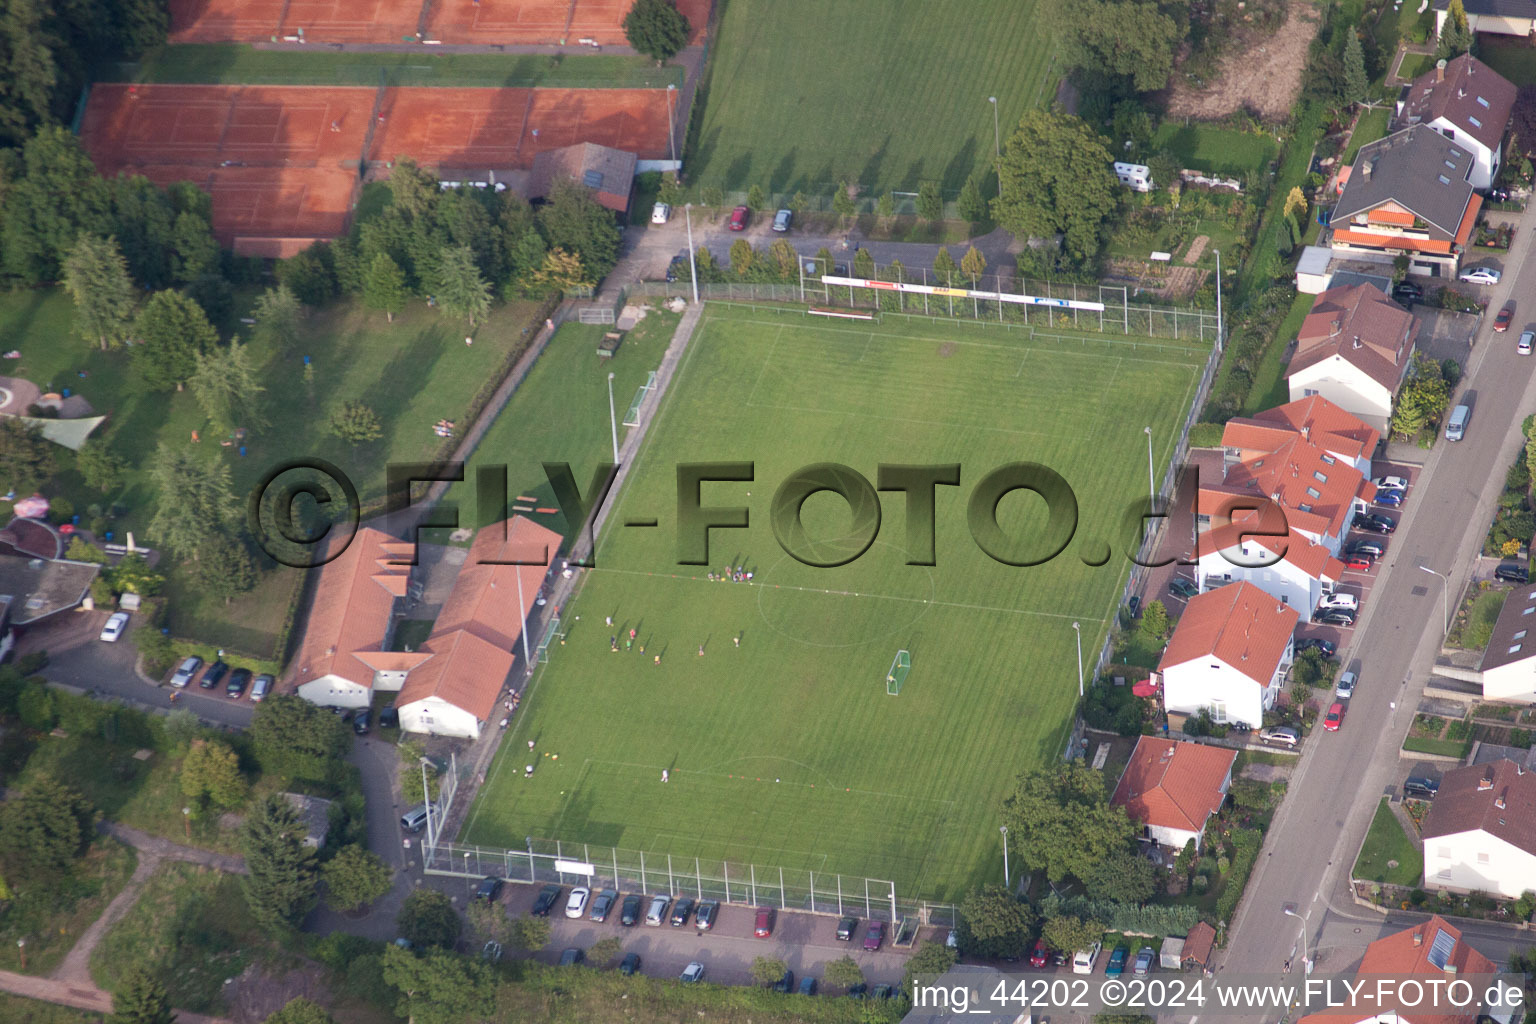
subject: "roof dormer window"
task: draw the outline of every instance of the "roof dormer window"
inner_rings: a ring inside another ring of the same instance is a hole
[[[1486,109],[1491,109],[1489,102],[1483,96],[1477,96],[1476,101],[1478,104]]]
[[[1468,118],[1469,121],[1473,126],[1481,128],[1482,127],[1482,123],[1479,119],[1474,116],[1469,115]]]

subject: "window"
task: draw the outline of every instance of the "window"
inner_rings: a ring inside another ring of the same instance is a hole
[[[1455,163],[1450,160],[1445,160],[1444,163],[1447,168],[1454,170],[1455,168]]]
[[[1332,465],[1336,464],[1336,459],[1331,456],[1323,453],[1320,457],[1325,464]]]
[[[1468,120],[1473,126],[1481,128],[1482,127],[1482,123],[1477,117],[1469,115]]]
[[[1327,475],[1319,470],[1315,470],[1313,474],[1314,478],[1320,482],[1327,482]]]
[[[1522,616],[1530,615],[1536,612],[1536,606],[1526,607],[1522,612]]]
[[[1477,856],[1477,862],[1480,864],[1488,864],[1490,860],[1490,855],[1485,852],[1479,852]]]
[[[1518,653],[1521,649],[1522,645],[1517,643],[1510,646],[1508,650],[1508,654],[1513,654]]]
[[[1479,95],[1475,98],[1478,104],[1486,109],[1491,109],[1489,102],[1483,97]]]
[[[1320,498],[1320,492],[1317,488],[1309,486],[1306,490],[1306,493],[1313,498]]]
[[[1309,504],[1302,504],[1298,506],[1300,511],[1307,512],[1313,511],[1313,506]]]
[[[1318,395],[1320,392],[1316,389],[1308,388],[1304,388],[1304,397],[1310,397]]]
[[[1442,174],[1437,176],[1439,182],[1444,185],[1450,185],[1450,179],[1446,176]]]
[[[1217,701],[1212,704],[1211,709],[1213,722],[1220,724],[1227,722],[1227,712],[1224,702]]]
[[[1527,634],[1527,630],[1523,629],[1518,631],[1513,635],[1512,640],[1519,640],[1524,638]]]
[[[1438,877],[1443,880],[1450,880],[1452,875],[1451,869],[1447,868],[1442,870],[1438,873]]]

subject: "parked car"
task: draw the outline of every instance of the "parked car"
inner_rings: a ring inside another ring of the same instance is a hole
[[[642,899],[641,894],[633,893],[624,897],[621,908],[620,922],[623,927],[633,927],[638,921],[641,913]]]
[[[493,963],[500,960],[503,950],[502,944],[494,940],[488,940],[482,948],[481,954],[481,959]]]
[[[1356,621],[1357,616],[1355,611],[1343,608],[1327,608],[1317,610],[1311,618],[1314,623],[1326,625],[1346,627],[1353,627]]]
[[[845,997],[856,1000],[864,1000],[868,992],[868,984],[862,982],[849,988],[845,993]]]
[[[1382,540],[1363,538],[1350,542],[1344,550],[1349,554],[1360,553],[1370,554],[1378,558],[1383,557],[1386,551],[1386,542]]]
[[[1358,610],[1358,599],[1355,595],[1345,592],[1335,592],[1323,594],[1318,603],[1318,609],[1327,609],[1338,608],[1352,610]]]
[[[1318,649],[1325,658],[1333,658],[1336,652],[1336,644],[1325,639],[1313,637],[1298,639],[1295,643],[1295,650],[1297,654],[1309,649]]]
[[[786,969],[782,976],[772,986],[774,992],[787,994],[793,990],[794,984],[794,974],[792,970]]]
[[[203,659],[197,656],[188,656],[180,665],[171,678],[170,685],[176,688],[185,688],[203,665]]]
[[[651,223],[655,225],[662,225],[667,223],[670,218],[671,208],[669,204],[659,201],[654,204],[651,216]]]
[[[366,735],[370,730],[372,718],[372,712],[371,708],[365,708],[360,710],[354,718],[352,724],[355,735]]]
[[[399,710],[395,705],[391,704],[380,709],[378,723],[380,728],[399,728]]]
[[[1337,732],[1341,726],[1345,713],[1345,705],[1341,702],[1334,702],[1330,707],[1324,718],[1323,727],[1325,731]]]
[[[700,933],[711,930],[717,918],[719,906],[719,902],[712,900],[704,900],[699,906],[695,916],[695,924]]]
[[[799,994],[806,996],[814,996],[817,988],[817,983],[815,978],[811,976],[802,976],[799,986]]]
[[[664,923],[670,902],[670,897],[658,894],[651,899],[644,923],[649,926],[659,926]]]
[[[689,259],[685,252],[674,257],[669,264],[665,276],[666,282],[673,283],[686,278],[691,278]]]
[[[1400,490],[1406,490],[1409,485],[1408,480],[1402,476],[1392,475],[1388,475],[1376,478],[1372,481],[1379,489]]]
[[[488,876],[479,883],[474,894],[474,900],[480,901],[494,902],[499,896],[504,885],[504,880],[494,876]]]
[[[750,209],[746,206],[737,206],[733,210],[730,216],[728,227],[732,231],[743,231],[748,225],[750,217]]]
[[[1528,567],[1521,563],[1502,563],[1495,569],[1495,578],[1503,581],[1524,584],[1529,583],[1529,574]]]
[[[1463,282],[1482,285],[1497,285],[1501,278],[1501,272],[1496,269],[1486,267],[1466,270],[1459,275],[1459,280]]]
[[[1175,576],[1170,579],[1168,587],[1170,594],[1187,600],[1199,595],[1199,587],[1192,581],[1182,576]]]
[[[116,642],[125,630],[130,617],[128,612],[119,611],[112,614],[105,623],[99,637],[102,642]]]
[[[781,209],[776,212],[772,226],[772,231],[783,233],[789,230],[793,215],[791,210],[787,209]]]
[[[1296,746],[1300,740],[1300,734],[1296,728],[1288,726],[1274,726],[1262,730],[1259,739],[1263,742],[1292,747]]]
[[[1107,963],[1105,973],[1106,977],[1118,977],[1123,974],[1129,954],[1128,947],[1118,946],[1112,951]]]
[[[625,956],[620,965],[620,973],[626,976],[631,976],[638,972],[641,965],[641,956],[637,953],[631,952]]]
[[[221,660],[216,660],[205,672],[199,684],[201,689],[208,690],[214,689],[223,680],[230,670],[229,666]]]
[[[253,703],[262,701],[268,695],[275,680],[274,675],[263,673],[255,677],[250,695],[250,699]]]
[[[572,889],[567,901],[565,911],[566,918],[579,919],[584,915],[590,895],[590,890],[585,887],[577,887]]]
[[[617,901],[620,894],[615,890],[611,889],[602,889],[593,898],[589,919],[595,922],[601,923],[605,922],[608,915]]]
[[[1393,287],[1393,298],[1405,303],[1422,300],[1424,293],[1422,286],[1408,281],[1402,281]]]
[[[680,975],[680,980],[684,983],[695,983],[700,981],[704,978],[705,970],[704,965],[696,960],[688,964]]]
[[[1133,967],[1133,975],[1143,976],[1151,973],[1155,955],[1154,951],[1151,947],[1145,946],[1138,951]]]
[[[1404,796],[1430,800],[1437,795],[1440,784],[1438,779],[1425,776],[1411,776],[1405,780],[1403,788]]]
[[[1340,676],[1336,685],[1335,694],[1340,698],[1346,700],[1350,699],[1358,682],[1358,674],[1352,671],[1344,671]]]
[[[559,966],[572,966],[581,964],[585,959],[584,951],[578,948],[571,947],[564,950],[561,955],[559,962]]]
[[[1357,513],[1354,517],[1352,525],[1355,529],[1384,534],[1389,534],[1395,531],[1397,523],[1391,517],[1378,513]]]
[[[894,993],[894,987],[888,984],[881,984],[876,986],[872,991],[871,998],[875,1000],[888,1000],[892,998]]]
[[[772,908],[764,907],[759,907],[756,911],[754,929],[754,936],[758,938],[769,938],[772,932],[773,922],[773,913]]]
[[[1347,554],[1344,558],[1344,564],[1346,569],[1358,571],[1370,571],[1375,565],[1375,556],[1362,553]]]
[[[878,951],[883,943],[885,927],[885,922],[876,920],[868,923],[863,943],[864,951]]]
[[[1039,968],[1045,967],[1049,959],[1050,951],[1044,940],[1037,940],[1032,950],[1030,957],[1030,962],[1032,966]]]
[[[1497,314],[1493,324],[1493,329],[1495,333],[1502,333],[1507,331],[1509,326],[1512,321],[1514,313],[1514,303],[1508,303]]]
[[[233,700],[242,697],[252,678],[251,670],[244,668],[236,668],[230,673],[226,687],[226,695]]]
[[[1139,617],[1141,606],[1141,599],[1139,595],[1133,595],[1128,599],[1126,607],[1129,614],[1132,619]]]
[[[548,917],[554,906],[559,900],[563,892],[563,887],[557,884],[547,884],[541,888],[531,911],[533,916]]]
[[[1086,949],[1079,950],[1074,954],[1072,962],[1072,973],[1077,974],[1092,974],[1099,954],[1102,947],[1102,943],[1096,942]]]
[[[844,916],[839,921],[836,931],[836,939],[839,941],[851,941],[854,933],[857,930],[858,920],[855,916]]]
[[[670,920],[671,927],[681,927],[687,924],[689,919],[693,912],[694,900],[688,897],[680,897],[674,905]]]
[[[1400,490],[1389,490],[1378,490],[1374,499],[1374,504],[1384,507],[1393,508],[1400,508],[1405,498],[1405,492]]]
[[[1517,355],[1531,355],[1533,350],[1533,342],[1536,342],[1536,332],[1528,330],[1521,333],[1517,342]]]

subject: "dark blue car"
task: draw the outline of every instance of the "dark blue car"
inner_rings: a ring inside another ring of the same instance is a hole
[[[1404,492],[1400,490],[1384,490],[1377,493],[1374,501],[1375,505],[1394,508],[1401,507],[1405,496]]]

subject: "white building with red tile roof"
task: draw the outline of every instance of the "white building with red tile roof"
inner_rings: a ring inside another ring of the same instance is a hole
[[[1243,723],[1256,727],[1262,724],[1263,712],[1273,707],[1294,656],[1293,634],[1300,617],[1296,609],[1281,602],[1251,583],[1240,582],[1191,598],[1159,663],[1166,711],[1191,715],[1208,709],[1214,721]]]
[[[1198,850],[1207,820],[1221,808],[1230,787],[1237,751],[1227,748],[1142,736],[1111,797],[1111,805],[1123,807],[1129,816],[1143,826],[1145,838],[1180,851],[1192,839]]]
[[[1424,886],[1463,892],[1481,891],[1516,898],[1527,890],[1536,889],[1536,774],[1515,761],[1503,759],[1491,763],[1454,768],[1445,774],[1423,827],[1424,855]]]
[[[1370,283],[1333,287],[1318,295],[1299,332],[1296,348],[1289,361],[1286,376],[1292,401],[1320,395],[1377,430],[1387,429],[1394,399],[1411,365],[1419,320]]]
[[[1199,533],[1195,554],[1195,580],[1204,592],[1243,582],[1259,588],[1272,598],[1308,617],[1324,595],[1336,589],[1345,567],[1332,551],[1289,524],[1289,517],[1274,501],[1248,501],[1259,506],[1256,512],[1237,512],[1231,521]]]

